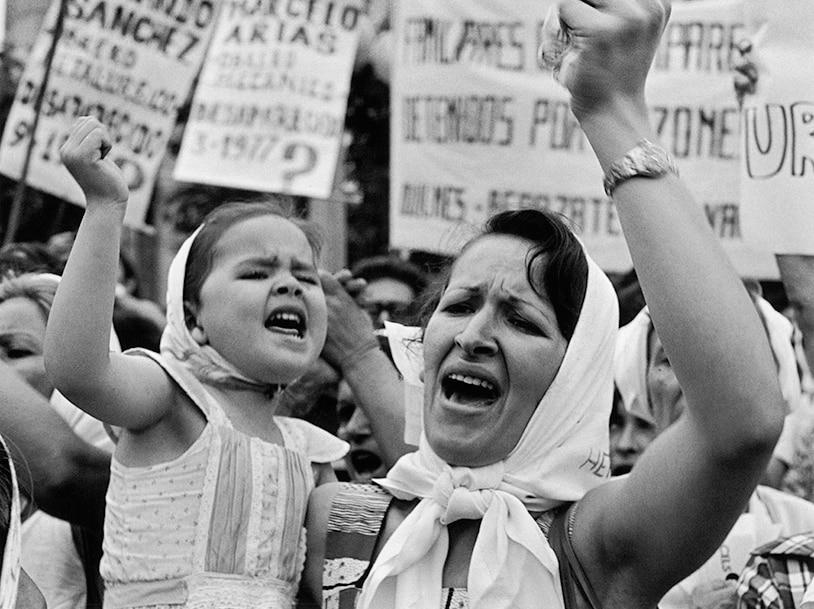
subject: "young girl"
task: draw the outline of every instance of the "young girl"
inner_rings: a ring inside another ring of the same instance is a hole
[[[79,118],[61,152],[64,163],[86,194],[87,206],[53,306],[46,339],[46,365],[58,389],[93,416],[123,429],[112,461],[106,511],[104,553],[101,570],[105,583],[105,607],[292,607],[303,563],[305,505],[312,487],[333,477],[329,463],[345,454],[346,444],[303,421],[272,416],[273,396],[278,387],[296,379],[320,354],[327,333],[326,303],[316,265],[315,239],[306,226],[284,218],[266,203],[224,205],[214,211],[180,249],[168,272],[167,323],[159,354],[141,350],[118,354],[108,352],[108,335],[114,299],[120,233],[129,191],[120,170],[106,155],[112,140],[97,119]]]

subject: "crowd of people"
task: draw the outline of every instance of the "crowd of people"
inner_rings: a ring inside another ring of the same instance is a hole
[[[391,253],[373,256],[333,275],[320,268],[319,227],[264,199],[219,201],[180,246],[169,268],[165,306],[140,297],[131,265],[120,249],[128,193],[126,178],[107,153],[115,145],[104,125],[92,117],[78,119],[60,153],[63,163],[84,192],[87,206],[77,231],[55,235],[46,243],[12,243],[0,255],[0,607],[105,608],[467,608],[662,609],[801,608],[814,595],[814,453],[812,276],[798,259],[781,261],[791,312],[779,312],[760,294],[760,285],[740,278],[652,130],[644,93],[647,74],[670,13],[669,0],[561,0],[560,21],[571,34],[557,77],[606,177],[605,186],[616,206],[636,270],[615,286],[591,258],[566,220],[545,210],[525,209],[496,213],[438,275]],[[406,435],[407,376],[423,383],[420,436],[414,445]],[[418,328],[405,343],[400,325]],[[405,369],[406,350],[418,369]]]

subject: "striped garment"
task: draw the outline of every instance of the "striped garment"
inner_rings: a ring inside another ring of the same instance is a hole
[[[740,576],[737,589],[739,609],[799,609],[805,590],[814,577],[814,533],[805,533],[775,540],[754,550],[750,559]]]

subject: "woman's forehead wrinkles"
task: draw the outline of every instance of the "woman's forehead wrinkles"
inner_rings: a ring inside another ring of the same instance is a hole
[[[550,304],[532,289],[524,278],[519,286],[510,278],[500,275],[478,280],[467,281],[463,276],[458,283],[451,282],[446,291],[460,291],[475,295],[487,296],[490,292],[498,295],[500,300],[516,307],[529,307],[550,318],[547,309]]]

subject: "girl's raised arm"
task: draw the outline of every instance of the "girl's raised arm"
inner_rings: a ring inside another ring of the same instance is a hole
[[[95,117],[78,118],[61,150],[63,162],[85,193],[87,206],[54,301],[46,332],[45,353],[46,367],[56,387],[71,401],[93,416],[111,424],[136,429],[147,427],[159,419],[170,404],[171,383],[158,366],[148,358],[126,356],[109,352],[109,340],[119,259],[120,236],[129,192],[122,172],[107,155],[112,143],[105,127]]]
[[[645,78],[670,12],[668,0],[561,0],[560,19],[570,30],[572,45],[562,65],[561,79],[571,93],[571,106],[589,140],[605,174],[619,173],[613,196],[641,284],[655,324],[688,403],[688,413],[650,446],[627,479],[611,482],[588,494],[581,502],[574,531],[574,544],[602,598],[623,586],[648,604],[655,604],[671,585],[696,569],[718,547],[741,512],[760,477],[782,427],[783,407],[771,353],[755,308],[701,210],[679,178],[642,140],[658,141],[650,125],[644,93]],[[632,169],[654,173],[655,177],[624,177]],[[626,165],[616,163],[631,151],[634,158]]]

